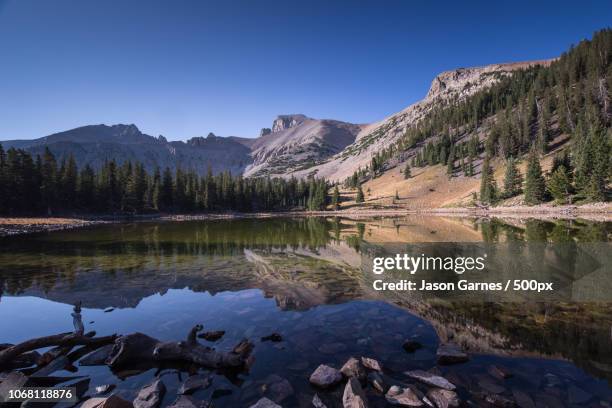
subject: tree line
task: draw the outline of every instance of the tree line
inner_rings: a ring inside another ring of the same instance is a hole
[[[0,143],[0,214],[17,214],[48,215],[75,212],[113,214],[137,214],[157,212],[180,213],[211,211],[271,211],[295,209],[312,210],[324,209],[329,200],[327,182],[322,179],[309,178],[305,180],[274,178],[245,178],[225,172],[214,175],[210,169],[205,176],[199,176],[196,172],[177,169],[174,173],[168,168],[147,172],[142,163],[128,161],[120,164],[110,159],[98,170],[86,165],[79,169],[73,156],[59,163],[48,147],[42,155],[33,156],[25,150],[12,148],[5,151]]]

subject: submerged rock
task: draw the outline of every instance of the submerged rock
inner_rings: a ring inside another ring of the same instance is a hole
[[[428,391],[427,398],[435,404],[436,408],[458,408],[460,405],[460,401],[456,392],[444,389],[439,388],[435,388]]]
[[[504,367],[495,365],[491,365],[488,369],[489,374],[499,379],[506,379],[512,377],[512,373],[507,369]]]
[[[367,377],[369,382],[373,388],[380,392],[381,393],[385,393],[387,389],[387,387],[384,381],[382,376],[377,372],[373,371],[375,372],[370,372]]]
[[[294,394],[294,390],[292,386],[288,380],[277,375],[273,374],[266,378],[265,390],[268,392],[268,396],[275,402],[279,403]]]
[[[323,364],[320,364],[317,368],[311,375],[309,379],[310,383],[316,386],[323,388],[328,388],[338,383],[342,380],[342,375],[339,370]]]
[[[423,347],[421,343],[417,341],[413,340],[406,340],[403,344],[402,346],[405,351],[409,353],[412,353],[419,349]]]
[[[136,397],[133,402],[134,408],[156,408],[160,406],[161,402],[166,391],[165,384],[161,380],[157,379],[150,384],[142,388],[138,393]]]
[[[581,404],[585,403],[590,400],[593,396],[589,393],[574,385],[571,385],[568,390],[568,402],[571,404]]]
[[[455,385],[450,382],[445,378],[422,370],[415,370],[409,371],[404,373],[411,378],[421,382],[428,385],[444,389],[451,391],[455,390]]]
[[[469,360],[469,356],[456,344],[452,343],[446,343],[440,345],[437,350],[437,358],[438,364],[447,365],[461,363],[465,362]]]
[[[320,398],[318,394],[315,394],[312,401],[312,405],[316,408],[327,408],[327,407]]]
[[[282,336],[278,333],[273,333],[269,335],[262,337],[261,340],[263,342],[268,341],[275,342],[279,342],[283,340]]]
[[[85,366],[104,365],[106,360],[110,355],[113,349],[114,345],[113,344],[109,344],[102,347],[86,355],[78,361],[80,366]]]
[[[391,404],[396,405],[407,407],[423,407],[424,404],[412,389],[408,388],[402,388],[398,386],[392,386],[388,391],[385,396],[386,400]]]
[[[254,404],[249,407],[250,408],[282,408],[281,406],[275,403],[269,399],[264,397],[263,397]]]
[[[342,400],[344,408],[367,408],[368,406],[367,399],[358,379],[355,377],[351,377],[347,383],[345,387]]]
[[[482,399],[495,407],[504,408],[515,408],[516,406],[514,400],[504,396],[496,394],[481,394]]]
[[[363,365],[367,368],[371,370],[382,372],[382,367],[380,363],[376,360],[371,358],[363,357],[361,357],[361,361]]]
[[[487,379],[483,379],[483,380],[478,381],[478,385],[484,390],[494,394],[499,394],[503,393],[506,389],[502,386],[491,381]]]
[[[197,391],[201,389],[205,389],[210,386],[212,381],[210,377],[205,375],[195,375],[187,378],[181,385],[178,390],[178,394],[192,394]]]
[[[512,392],[515,400],[519,408],[534,408],[536,407],[535,403],[531,397],[527,394],[515,388]]]
[[[361,362],[357,358],[351,357],[343,366],[340,370],[343,375],[348,378],[354,377],[358,379],[362,383],[366,381],[366,372],[364,367]]]
[[[101,395],[106,394],[114,389],[117,386],[114,384],[106,384],[98,386],[95,387],[95,391],[96,395]]]

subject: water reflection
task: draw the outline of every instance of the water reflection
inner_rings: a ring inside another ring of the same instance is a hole
[[[398,373],[408,363],[399,346],[404,337],[420,331],[427,346],[410,364],[430,368],[437,341],[451,338],[469,347],[472,351],[506,356],[567,358],[596,377],[612,380],[611,307],[606,303],[546,302],[518,304],[394,299],[406,309],[393,308],[382,302],[361,269],[362,253],[369,245],[391,243],[460,242],[502,243],[519,248],[529,242],[564,243],[552,249],[558,261],[573,266],[580,243],[608,243],[612,234],[612,224],[581,221],[511,221],[430,217],[407,217],[354,220],[338,218],[252,219],[199,222],[144,223],[98,227],[85,230],[6,239],[1,242],[0,261],[0,333],[11,333],[0,341],[19,341],[39,334],[21,323],[28,320],[18,310],[32,317],[49,307],[48,302],[64,307],[82,300],[85,318],[94,320],[100,333],[141,331],[163,338],[186,331],[195,322],[202,321],[228,331],[228,343],[241,335],[258,335],[282,328],[288,339],[287,350],[303,354],[303,361],[276,360],[267,344],[257,357],[278,368],[258,373],[262,377],[280,371],[303,380],[306,372],[321,362],[321,345],[362,343],[363,350],[350,346],[333,358],[339,360],[357,352],[369,352],[397,365]],[[64,330],[54,317],[41,326],[47,334]],[[545,254],[534,250],[527,259],[535,265]],[[251,400],[248,394],[229,397],[232,402]],[[135,387],[146,378],[139,377],[125,386]],[[20,303],[12,296],[28,296],[29,302]],[[119,308],[108,315],[101,310],[109,307]],[[292,375],[286,367],[300,367]],[[528,366],[526,361],[512,360]]]

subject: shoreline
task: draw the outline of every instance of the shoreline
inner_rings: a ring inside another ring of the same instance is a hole
[[[355,219],[378,217],[396,217],[416,215],[425,216],[454,217],[495,218],[518,220],[536,219],[543,220],[570,220],[581,219],[589,221],[606,222],[612,221],[612,203],[598,203],[578,206],[574,205],[553,206],[548,204],[536,206],[490,207],[466,207],[413,209],[409,208],[382,208],[378,209],[361,207],[329,211],[292,211],[241,213],[237,212],[192,214],[157,214],[130,216],[124,215],[81,215],[50,217],[0,217],[0,237],[17,236],[45,232],[63,231],[99,225],[129,222],[169,221],[225,220],[234,219],[291,217],[339,217]]]

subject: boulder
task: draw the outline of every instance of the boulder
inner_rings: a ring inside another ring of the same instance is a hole
[[[357,358],[351,357],[343,366],[340,370],[343,375],[348,378],[354,377],[358,379],[362,383],[366,381],[367,375],[363,365]]]
[[[198,338],[201,338],[205,340],[213,342],[218,340],[224,336],[225,332],[226,331],[207,331],[209,332],[204,332],[198,335]]]
[[[157,379],[150,384],[142,388],[138,393],[136,397],[133,402],[134,408],[156,408],[160,406],[161,402],[166,391],[165,384],[161,380]]]
[[[288,380],[277,375],[273,374],[265,378],[266,385],[265,385],[268,397],[275,402],[279,403],[294,394],[294,390],[292,386]]]
[[[537,406],[536,405],[532,398],[527,394],[515,388],[512,392],[515,400],[519,408],[534,408]]]
[[[318,387],[323,388],[328,388],[334,386],[342,380],[342,375],[339,370],[323,364],[320,364],[317,368],[311,375],[309,379],[310,383]]]
[[[404,373],[411,378],[421,382],[427,385],[436,387],[444,389],[451,391],[455,390],[455,385],[450,382],[442,376],[438,376],[428,372],[421,370],[415,370],[409,371]]]
[[[438,364],[447,365],[461,363],[465,362],[469,360],[469,356],[457,345],[453,343],[446,343],[440,345],[437,350],[437,358]]]
[[[367,368],[371,370],[382,372],[382,367],[380,363],[376,360],[371,358],[363,357],[361,357],[361,361],[363,365]]]
[[[489,374],[499,379],[506,379],[512,377],[512,373],[507,369],[504,367],[495,365],[491,365],[488,369]]]
[[[211,384],[211,377],[204,375],[194,375],[187,378],[181,385],[178,390],[178,394],[192,394],[200,389],[204,389],[208,388]]]
[[[351,377],[347,383],[345,387],[342,400],[344,408],[367,408],[368,406],[367,398],[360,384],[360,381],[355,377]]]
[[[392,405],[396,405],[406,407],[422,407],[426,405],[422,402],[413,390],[409,388],[402,388],[398,386],[391,386],[385,396],[386,400]]]
[[[259,400],[254,404],[249,407],[250,408],[282,408],[281,406],[275,403],[269,399],[264,397]]]
[[[81,406],[81,408],[133,408],[133,404],[131,402],[127,401],[116,395],[112,395],[107,398],[92,398],[85,401]]]
[[[211,408],[214,406],[210,402],[206,401],[198,400],[190,396],[186,395],[181,395],[167,408]]]
[[[444,389],[439,388],[435,388],[429,390],[427,394],[427,398],[434,403],[437,408],[458,408],[460,405],[460,401],[458,397],[456,392]]]
[[[109,344],[102,347],[86,355],[78,361],[80,366],[87,366],[104,365],[106,360],[110,355],[113,349],[114,345],[113,344]]]

